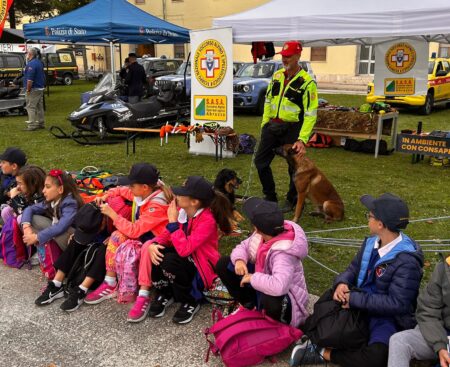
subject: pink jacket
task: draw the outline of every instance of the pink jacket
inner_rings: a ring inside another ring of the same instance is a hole
[[[188,220],[188,225],[187,236],[183,230],[183,226],[180,222],[179,229],[172,233],[166,229],[158,236],[150,241],[165,245],[173,244],[178,254],[182,257],[186,257],[191,256],[195,264],[206,289],[210,288],[214,280],[217,276],[214,269],[220,256],[218,249],[218,231],[217,224],[212,213],[209,208],[205,208],[200,214]]]
[[[298,224],[290,221],[284,221],[285,230],[294,232],[294,240],[288,240],[289,236],[283,233],[273,239],[275,240],[266,256],[264,268],[264,272],[256,272],[252,275],[251,284],[254,289],[270,296],[280,296],[288,294],[292,305],[292,312],[291,325],[297,327],[303,324],[308,315],[307,309],[308,299],[309,298],[301,260],[307,256],[308,252],[308,243],[304,232]],[[247,263],[255,263],[257,250],[262,242],[262,238],[259,234],[253,233],[249,238],[241,242],[231,253],[231,260],[234,265],[239,258]]]

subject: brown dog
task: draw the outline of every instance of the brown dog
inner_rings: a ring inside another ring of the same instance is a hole
[[[310,199],[316,207],[316,211],[312,212],[311,215],[322,216],[327,223],[334,221],[342,220],[344,216],[344,205],[339,195],[331,183],[319,169],[315,166],[314,162],[305,156],[299,158],[297,154],[292,148],[292,144],[285,144],[275,152],[287,159],[287,163],[294,169],[293,179],[297,191],[298,197],[293,220],[296,223],[301,215],[306,196]]]

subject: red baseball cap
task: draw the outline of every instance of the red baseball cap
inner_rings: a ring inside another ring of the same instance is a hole
[[[282,51],[277,54],[281,54],[283,56],[287,56],[289,57],[296,54],[301,54],[302,50],[302,46],[300,42],[296,41],[286,41],[283,46]]]

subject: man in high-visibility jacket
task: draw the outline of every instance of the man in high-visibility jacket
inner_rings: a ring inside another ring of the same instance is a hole
[[[318,102],[316,83],[306,71],[302,69],[299,63],[302,47],[298,41],[289,41],[284,44],[281,54],[284,68],[275,72],[271,82],[268,87],[266,95],[260,142],[255,158],[255,163],[263,189],[266,200],[278,202],[273,175],[270,165],[275,155],[274,149],[285,144],[293,144],[293,148],[301,157],[306,153],[306,146],[316,121]],[[295,206],[297,194],[292,178],[293,171],[289,168],[290,183],[283,211],[292,210]]]

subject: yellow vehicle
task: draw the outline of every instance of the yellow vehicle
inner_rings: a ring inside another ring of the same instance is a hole
[[[428,90],[426,95],[412,96],[378,96],[374,95],[374,82],[368,84],[368,93],[366,99],[367,103],[384,102],[394,106],[407,106],[418,107],[420,113],[426,115],[430,114],[434,106],[450,103],[450,58],[430,58],[428,66]]]

